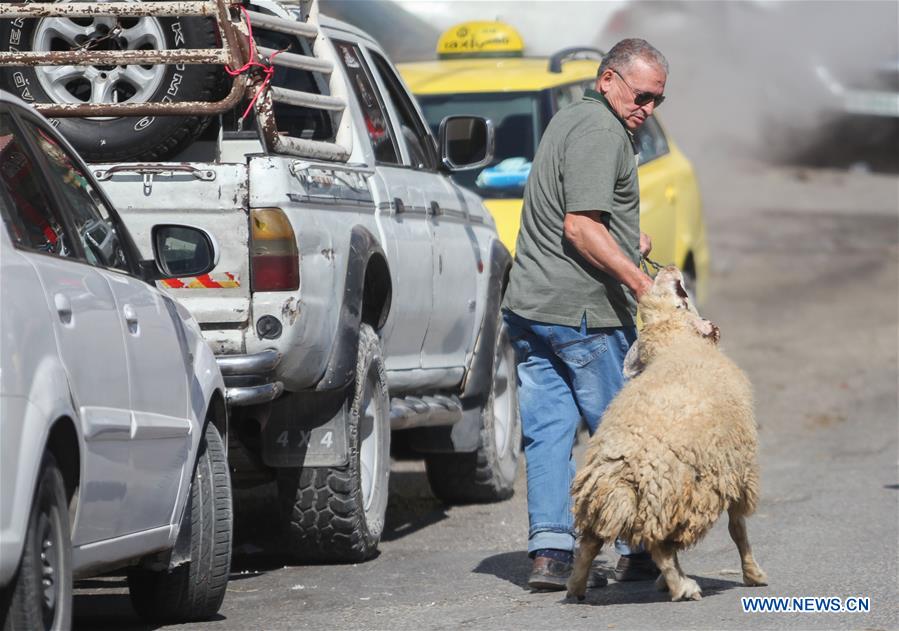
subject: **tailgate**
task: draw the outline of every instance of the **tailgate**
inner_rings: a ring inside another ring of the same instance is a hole
[[[206,276],[159,281],[158,286],[185,305],[199,322],[206,338],[217,353],[244,353],[243,337],[249,318],[250,291],[248,265],[247,168],[245,164],[167,163],[141,164],[125,163],[114,165],[98,164],[91,167],[132,234],[143,258],[152,259],[151,232],[153,225],[165,223],[181,223],[202,228],[211,234],[217,243],[220,253],[218,265]]]

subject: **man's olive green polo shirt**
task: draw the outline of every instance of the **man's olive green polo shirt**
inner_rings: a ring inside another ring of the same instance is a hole
[[[632,294],[615,279],[588,263],[564,237],[563,224],[566,212],[601,211],[607,215],[611,235],[634,264],[639,264],[639,197],[635,156],[630,133],[600,93],[588,89],[582,100],[562,109],[552,118],[541,140],[526,184],[520,232],[516,246],[516,255],[503,305],[520,316],[545,323],[580,326],[585,313],[588,327],[613,327],[636,324],[636,303]]]

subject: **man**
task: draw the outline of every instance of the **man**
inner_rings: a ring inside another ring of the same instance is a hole
[[[660,52],[642,39],[627,39],[616,44],[602,60],[594,90],[587,90],[582,100],[558,112],[547,127],[535,157],[526,187],[517,252],[504,302],[504,315],[518,358],[519,397],[527,467],[529,527],[528,551],[534,562],[528,584],[533,589],[562,590],[570,572],[574,542],[570,487],[575,470],[572,449],[581,416],[594,433],[604,410],[621,387],[624,355],[636,338],[636,302],[650,287],[653,280],[639,269],[639,257],[650,252],[650,239],[639,230],[639,195],[632,135],[662,102],[668,70],[667,62]],[[646,553],[633,554],[621,545],[617,580],[651,579],[658,572]]]

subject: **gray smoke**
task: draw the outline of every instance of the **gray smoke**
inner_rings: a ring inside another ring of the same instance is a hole
[[[395,60],[433,59],[437,36],[455,22],[474,19],[502,19],[517,28],[526,40],[526,53],[545,55],[567,46],[588,45],[606,50],[622,37],[645,37],[666,54],[671,65],[666,102],[659,116],[686,153],[695,161],[713,163],[722,157],[844,166],[860,162],[876,169],[899,171],[899,119],[840,115],[841,101],[831,94],[819,76],[829,76],[848,87],[899,90],[897,73],[878,76],[878,65],[899,60],[899,3],[893,0],[795,1],[776,0],[595,2],[549,1],[511,2],[477,1],[436,2],[424,0],[321,0],[322,10],[369,30]]]

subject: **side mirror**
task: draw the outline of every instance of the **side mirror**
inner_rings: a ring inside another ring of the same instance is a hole
[[[487,166],[493,160],[495,144],[495,131],[491,121],[482,117],[468,116],[447,116],[441,122],[439,128],[439,147],[443,166],[449,171],[460,171],[481,168]]]
[[[143,266],[146,272],[147,280],[158,280],[167,278],[199,276],[210,272],[218,264],[219,250],[212,236],[204,230],[191,226],[172,224],[159,224],[152,227],[151,238],[155,260],[144,262]]]

